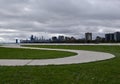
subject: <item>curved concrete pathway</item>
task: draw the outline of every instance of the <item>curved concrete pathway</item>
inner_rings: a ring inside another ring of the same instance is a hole
[[[27,59],[29,60],[25,59],[27,60],[21,59],[0,59],[0,66],[17,66],[32,65],[56,65],[69,64],[73,64],[82,63],[91,62],[103,60],[109,59],[115,57],[114,55],[108,53],[98,52],[91,51],[77,50],[60,49],[56,49],[42,48],[25,47],[22,47],[18,45],[5,45],[7,46],[3,46],[1,47],[15,48],[19,48],[32,49],[47,50],[53,50],[62,51],[66,51],[78,53],[78,55],[74,56],[61,58],[51,59],[39,59],[41,60],[37,59],[39,60],[33,59]]]

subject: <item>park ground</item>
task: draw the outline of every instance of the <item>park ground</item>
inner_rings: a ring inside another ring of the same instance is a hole
[[[119,69],[120,63],[120,46],[116,45],[106,46],[104,45],[91,45],[87,46],[77,45],[38,45],[33,45],[35,46],[30,45],[30,47],[35,47],[52,48],[67,49],[84,50],[97,51],[110,53],[115,55],[116,56],[115,58],[103,61],[94,62],[88,63],[78,64],[64,65],[54,66],[56,65],[42,66],[17,66],[13,67],[9,66],[0,66],[0,83],[3,84],[120,84],[120,80],[119,82],[120,76],[120,67]]]

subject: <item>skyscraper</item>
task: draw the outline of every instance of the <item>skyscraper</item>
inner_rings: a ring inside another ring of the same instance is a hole
[[[115,32],[114,35],[114,39],[116,42],[120,42],[120,32]]]
[[[116,33],[111,33],[105,34],[105,40],[108,42],[115,42],[113,41],[118,42],[120,42],[120,32],[114,32]]]
[[[107,33],[109,34],[105,34],[105,39],[108,43],[109,42],[112,41],[110,42],[114,41],[114,33]]]
[[[58,40],[60,41],[64,41],[65,37],[63,36],[58,36]]]
[[[85,39],[88,43],[88,41],[92,41],[92,33],[87,32],[86,34],[85,32]]]

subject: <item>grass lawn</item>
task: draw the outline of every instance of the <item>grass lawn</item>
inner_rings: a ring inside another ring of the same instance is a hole
[[[47,50],[38,50],[26,49],[22,49],[8,48],[4,48],[0,47],[0,59],[45,59],[56,58],[60,58],[70,56],[76,55],[76,53],[69,52],[59,51],[49,50],[51,51]]]
[[[0,83],[3,84],[120,84],[120,46],[74,46],[70,45],[72,46],[37,46],[40,47],[49,47],[60,48],[73,49],[86,50],[99,51],[108,52],[113,54],[117,57],[116,58],[104,61],[94,62],[90,63],[78,64],[69,65],[53,66],[31,66],[13,67],[9,67],[1,66],[0,69]]]

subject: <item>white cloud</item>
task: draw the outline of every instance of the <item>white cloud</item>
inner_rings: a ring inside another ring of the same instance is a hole
[[[40,36],[45,35],[45,37],[49,37],[49,36],[61,34],[64,35],[74,35],[75,37],[79,37],[80,35],[84,35],[85,31],[86,32],[103,33],[110,32],[120,31],[120,0],[0,0],[0,38],[3,40],[0,40],[1,41],[7,41],[4,39],[9,39],[9,41],[14,41],[15,38],[21,38],[19,39],[26,38],[27,38],[31,35],[29,34],[34,34]],[[47,32],[47,35],[42,33]]]

